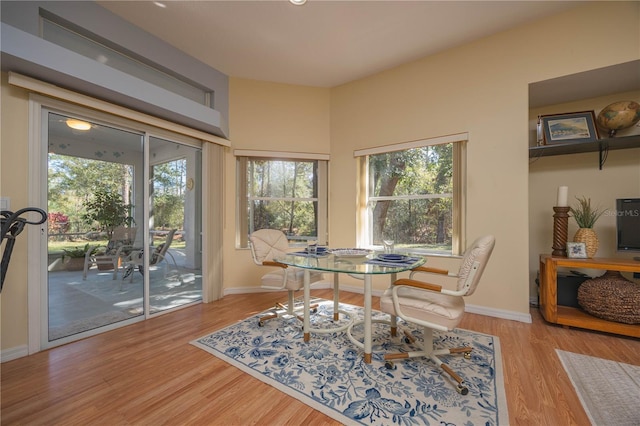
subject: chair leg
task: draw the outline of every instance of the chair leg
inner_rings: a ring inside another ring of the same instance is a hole
[[[302,322],[305,318],[296,312],[301,310],[301,308],[295,308],[295,297],[294,291],[290,290],[288,292],[288,302],[286,306],[278,302],[276,303],[272,313],[263,316],[259,318],[258,323],[259,327],[263,327],[265,322],[272,319],[287,315],[290,316],[294,316]],[[309,306],[312,313],[313,313],[317,310],[318,304],[313,304]]]
[[[424,339],[421,351],[411,351],[404,353],[391,353],[384,356],[386,369],[395,369],[393,360],[401,360],[411,358],[425,357],[433,362],[437,366],[441,368],[452,378],[457,382],[456,390],[463,395],[467,395],[469,390],[465,384],[463,378],[456,373],[445,363],[438,357],[442,355],[463,354],[466,359],[470,359],[472,347],[463,347],[435,350],[433,343],[433,330],[423,326],[423,333]],[[404,330],[405,342],[410,343],[414,343],[415,339],[408,331]]]
[[[436,356],[432,357],[437,366],[439,361],[440,362],[439,366],[446,372],[458,383],[456,388],[459,393],[463,395],[467,395],[469,391],[467,387],[464,383],[464,380],[450,368],[447,364],[438,359]]]

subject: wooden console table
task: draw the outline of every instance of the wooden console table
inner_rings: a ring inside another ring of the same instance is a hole
[[[618,334],[640,338],[640,325],[634,325],[609,321],[595,317],[578,308],[557,305],[557,269],[561,267],[595,269],[632,272],[640,272],[640,261],[609,258],[601,258],[581,259],[562,257],[556,257],[543,253],[540,257],[540,310],[545,320],[551,323]]]

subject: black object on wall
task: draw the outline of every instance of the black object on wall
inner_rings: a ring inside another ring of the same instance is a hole
[[[12,251],[15,244],[16,238],[23,230],[26,224],[38,225],[44,223],[47,219],[47,215],[45,211],[41,209],[33,207],[29,207],[18,210],[16,213],[6,210],[0,211],[0,221],[1,227],[0,244],[6,239],[8,239],[3,251],[0,269],[1,280],[0,281],[0,293],[2,290]],[[35,212],[41,215],[40,219],[36,221],[31,221],[21,216],[29,212]]]

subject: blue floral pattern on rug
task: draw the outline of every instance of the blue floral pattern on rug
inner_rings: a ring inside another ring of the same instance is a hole
[[[508,420],[497,337],[459,329],[452,332],[434,332],[434,341],[437,348],[473,346],[471,361],[460,355],[443,356],[443,360],[465,380],[469,393],[464,396],[455,391],[455,382],[446,373],[424,358],[408,359],[394,363],[397,369],[389,370],[384,365],[384,353],[403,352],[418,349],[413,345],[406,344],[400,336],[390,337],[388,324],[374,324],[373,361],[367,365],[363,359],[363,351],[353,345],[344,332],[324,334],[311,334],[310,342],[304,343],[300,321],[294,318],[269,320],[263,327],[258,327],[258,315],[196,340],[192,344],[213,354],[345,424],[406,425],[495,425]],[[317,313],[312,316],[312,327],[331,327],[333,302],[321,300]],[[340,309],[357,318],[362,318],[362,308],[340,303]],[[399,328],[409,330],[419,342],[422,338],[420,329],[399,320]],[[354,338],[363,334],[361,325],[353,328]],[[388,315],[374,311],[374,319],[388,319]]]

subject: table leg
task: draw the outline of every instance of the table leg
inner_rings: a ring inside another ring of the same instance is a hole
[[[372,363],[372,281],[371,274],[365,274],[364,277],[364,363]]]
[[[397,317],[394,315],[390,315],[390,334],[395,337],[397,333]],[[390,273],[390,284],[389,288],[391,288],[396,280],[397,279],[397,275],[396,273],[392,273],[391,275]]]
[[[333,286],[334,288],[334,292],[333,296],[334,302],[333,313],[334,321],[339,321],[339,275],[336,271],[336,273],[334,273],[334,282]]]
[[[310,338],[310,314],[311,316],[310,307],[310,270],[305,268],[304,273],[304,304],[303,327],[303,334],[305,342],[309,342]]]

